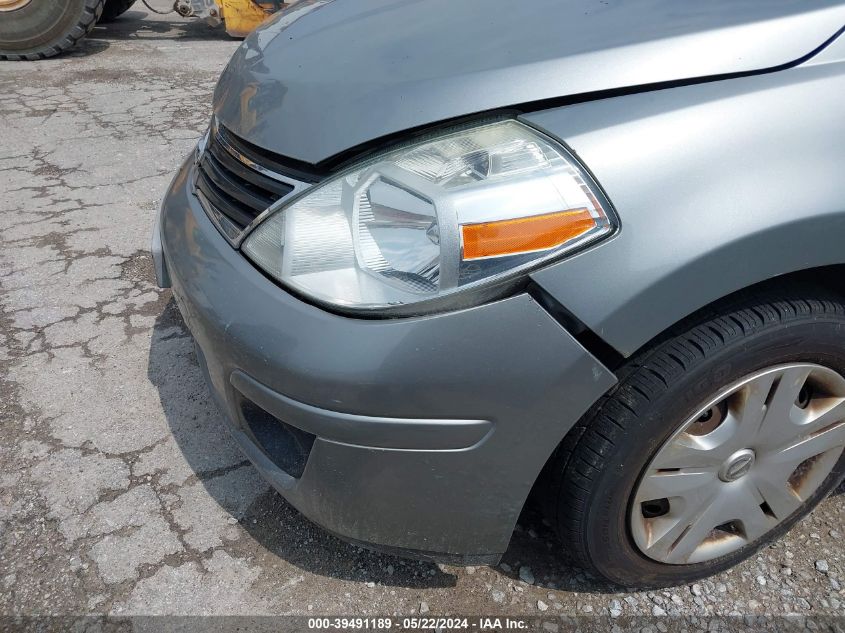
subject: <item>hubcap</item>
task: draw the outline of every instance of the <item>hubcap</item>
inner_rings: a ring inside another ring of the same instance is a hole
[[[647,466],[633,495],[629,522],[635,543],[647,557],[669,564],[690,564],[723,556],[761,538],[794,513],[825,482],[845,448],[845,378],[828,368],[811,364],[789,364],[763,370],[730,385],[681,425],[678,431],[664,443]]]
[[[32,0],[0,0],[0,12],[7,11],[13,11],[21,8],[27,5]]]

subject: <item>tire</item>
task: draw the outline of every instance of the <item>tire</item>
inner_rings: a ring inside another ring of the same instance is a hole
[[[111,22],[120,16],[132,7],[136,0],[105,0],[103,10],[98,22],[103,23]]]
[[[603,398],[564,439],[547,465],[543,502],[549,517],[573,562],[598,576],[623,587],[654,588],[688,583],[724,570],[745,559],[786,532],[840,484],[845,472],[845,459],[837,441],[835,450],[824,448],[829,458],[811,494],[797,496],[797,510],[770,518],[781,522],[755,540],[739,538],[737,549],[705,560],[676,564],[651,558],[637,545],[634,525],[646,512],[646,506],[632,501],[653,460],[689,422],[710,405],[725,387],[757,372],[792,363],[812,363],[845,376],[845,304],[823,291],[806,290],[769,292],[726,303],[676,328],[619,370],[620,381],[614,390]],[[743,485],[754,487],[763,475],[761,469]],[[776,382],[762,410],[765,417],[773,393],[781,382]],[[714,485],[720,487],[727,461]],[[789,486],[800,467],[786,481]],[[768,511],[765,498],[759,509]],[[668,471],[648,470],[661,475]],[[706,539],[714,539],[715,529]]]
[[[0,14],[0,59],[13,60],[36,60],[55,56],[71,48],[93,28],[101,14],[105,0],[33,0],[17,9]]]

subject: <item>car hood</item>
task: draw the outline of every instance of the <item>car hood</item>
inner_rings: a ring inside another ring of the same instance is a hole
[[[537,101],[654,83],[773,68],[803,58],[832,37],[845,22],[845,5],[817,0],[709,0],[705,2],[660,0],[306,0],[275,16],[246,39],[224,71],[215,94],[215,112],[221,122],[240,137],[262,148],[313,165],[375,138],[453,118]]]

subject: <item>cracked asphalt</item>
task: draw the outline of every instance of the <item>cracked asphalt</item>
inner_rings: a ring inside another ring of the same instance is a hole
[[[652,592],[623,592],[566,565],[547,526],[528,510],[501,565],[495,568],[439,566],[372,553],[340,541],[308,522],[270,490],[229,439],[204,384],[186,331],[169,292],[156,289],[148,247],[154,216],[167,183],[208,123],[213,83],[238,43],[203,24],[134,10],[113,25],[98,27],[76,52],[61,59],[30,63],[0,62],[0,436],[0,615],[112,614],[496,614],[646,616],[770,614],[845,615],[845,561],[841,546],[843,495],[835,494],[781,541],[735,569],[692,586]]]

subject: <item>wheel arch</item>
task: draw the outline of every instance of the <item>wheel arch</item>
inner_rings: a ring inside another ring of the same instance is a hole
[[[773,272],[771,266],[761,267],[752,259],[739,271],[723,270],[713,274],[721,254],[715,252],[712,256],[690,263],[646,288],[630,302],[622,305],[602,322],[584,320],[540,286],[535,286],[532,291],[536,299],[573,333],[582,345],[612,371],[679,328],[704,318],[722,306],[730,304],[749,294],[763,293],[781,286],[793,288],[823,288],[845,300],[845,261],[822,262],[804,267],[792,267],[785,265]],[[702,279],[705,272],[710,276],[710,280],[705,291],[695,280]]]
[[[779,289],[787,290],[792,296],[800,296],[805,288],[808,295],[817,294],[821,290],[845,300],[845,262],[840,262],[797,269],[758,279],[734,289],[732,284],[724,285],[727,292],[686,314],[631,352],[627,358],[634,357],[657,344],[661,340],[676,331],[690,327],[709,318],[715,313],[726,309],[750,297],[767,295]]]

